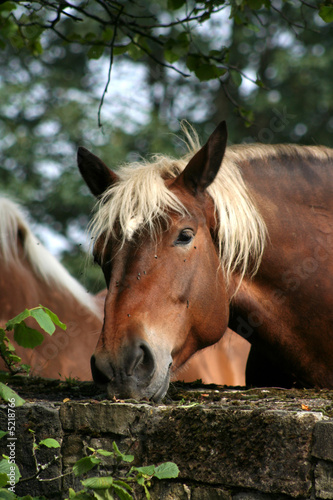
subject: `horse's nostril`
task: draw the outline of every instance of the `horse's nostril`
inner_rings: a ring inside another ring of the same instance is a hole
[[[133,375],[137,368],[143,360],[144,358],[144,353],[140,346],[135,346],[130,353],[127,358],[127,360],[125,368],[126,373],[129,377]]]
[[[147,375],[152,375],[155,371],[155,362],[153,354],[148,344],[144,343],[141,346],[142,352],[143,350],[144,356],[142,366],[143,366],[145,370]]]
[[[128,377],[135,376],[138,380],[143,380],[147,379],[151,377],[155,371],[155,363],[153,354],[148,344],[145,341],[139,340],[133,345],[131,350],[127,357],[126,364],[126,373]]]
[[[106,367],[99,367],[96,361],[96,359],[94,355],[92,355],[91,360],[91,368],[93,379],[95,383],[103,385],[108,383],[112,378],[113,375],[111,366],[108,366],[106,370],[104,368]]]

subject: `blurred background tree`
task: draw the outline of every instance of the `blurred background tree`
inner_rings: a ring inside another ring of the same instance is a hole
[[[114,168],[120,163],[158,152],[179,156],[184,152],[184,146],[178,137],[180,120],[187,119],[194,125],[203,141],[221,119],[227,119],[230,142],[292,142],[333,146],[332,41],[333,8],[330,1],[296,0],[212,0],[204,2],[169,0],[132,2],[107,0],[14,2],[0,1],[0,169],[1,191],[24,205],[31,215],[35,230],[46,246],[61,259],[68,269],[95,293],[104,284],[98,268],[85,266],[85,232],[94,203],[76,168],[76,147],[83,144]]]

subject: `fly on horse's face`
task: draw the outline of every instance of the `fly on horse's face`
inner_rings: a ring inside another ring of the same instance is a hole
[[[94,354],[91,361],[93,377],[96,382],[107,386],[108,396],[113,397],[161,400],[168,388],[170,377],[180,367],[199,349],[218,341],[226,329],[228,321],[228,300],[224,275],[212,236],[214,224],[214,207],[205,190],[214,179],[220,167],[226,146],[227,135],[224,121],[215,130],[204,147],[191,159],[185,169],[175,178],[164,180],[166,187],[173,200],[185,209],[183,213],[169,208],[163,215],[158,215],[158,206],[153,221],[144,220],[139,213],[125,225],[118,219],[112,228],[101,230],[94,247],[94,258],[102,267],[108,287],[103,328]],[[83,177],[95,196],[99,197],[122,180],[96,157],[81,147],[78,153],[78,164]]]

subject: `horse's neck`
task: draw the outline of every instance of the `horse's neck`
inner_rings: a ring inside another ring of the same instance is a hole
[[[314,163],[314,167],[309,164],[292,166],[274,165],[272,169],[267,165],[249,164],[243,169],[244,177],[250,193],[267,226],[267,241],[261,264],[257,273],[252,279],[245,278],[231,302],[229,327],[252,343],[257,344],[273,353],[277,360],[297,367],[300,378],[310,380],[308,371],[318,372],[318,385],[322,385],[327,373],[322,372],[321,361],[325,359],[328,367],[332,360],[327,358],[333,350],[332,328],[333,262],[333,206],[332,187],[327,164]],[[230,287],[231,292],[237,285],[237,276],[233,276]],[[316,337],[316,347],[314,351],[312,342]]]
[[[36,307],[40,304],[48,308],[58,315],[61,321],[66,322],[84,321],[99,328],[103,314],[103,297],[92,297],[87,291],[87,304],[79,302],[75,296],[66,290],[58,288],[51,283],[47,283],[43,280],[35,275],[31,268],[30,264],[23,258],[19,264],[14,262],[3,265],[0,274],[0,323],[3,324],[21,312],[26,308],[31,308]],[[96,305],[96,312],[92,311],[91,304]]]

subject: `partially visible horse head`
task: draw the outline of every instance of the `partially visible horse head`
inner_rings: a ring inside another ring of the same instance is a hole
[[[189,161],[160,159],[154,164],[125,167],[115,174],[99,159],[84,148],[78,148],[78,164],[82,175],[93,194],[99,198],[99,207],[92,225],[94,241],[94,257],[103,269],[108,289],[103,329],[91,362],[93,377],[96,383],[106,385],[109,397],[161,400],[168,388],[170,377],[197,351],[218,341],[227,328],[229,312],[229,295],[227,291],[225,270],[221,264],[216,235],[217,216],[213,202],[207,191],[219,171],[226,147],[227,137],[226,125],[223,121],[211,135],[208,141]]]

